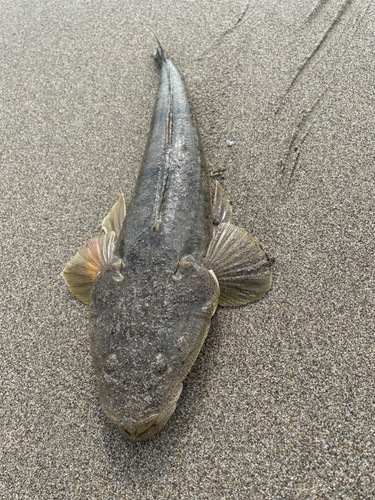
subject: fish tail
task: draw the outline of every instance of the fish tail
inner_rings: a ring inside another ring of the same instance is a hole
[[[159,67],[161,68],[164,61],[166,60],[167,56],[165,51],[162,47],[160,42],[157,37],[155,33],[153,32],[154,35],[158,45],[156,51],[154,58]]]

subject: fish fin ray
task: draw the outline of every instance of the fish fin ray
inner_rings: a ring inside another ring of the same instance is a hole
[[[126,210],[125,199],[122,193],[119,198],[103,221],[102,223],[102,227],[105,233],[107,234],[111,232],[115,233],[117,239],[120,233],[122,226],[124,220],[126,215]]]
[[[216,186],[213,205],[213,222],[216,226],[222,223],[231,223],[232,219],[232,210],[231,206],[229,202],[224,194],[223,190],[218,182],[216,180]]]
[[[75,296],[80,301],[88,305],[90,301],[91,290],[94,282],[99,273],[113,261],[116,238],[115,232],[111,231],[100,237],[91,239],[82,247],[66,265],[62,273],[62,275],[69,289]]]
[[[220,286],[219,305],[224,306],[236,306],[246,304],[260,299],[267,293],[271,285],[271,272],[270,263],[267,256],[252,236],[243,229],[228,223],[222,223],[218,227],[210,243],[205,260],[205,265],[215,273]]]

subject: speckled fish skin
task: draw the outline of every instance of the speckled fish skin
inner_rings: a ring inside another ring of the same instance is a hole
[[[91,349],[103,410],[118,430],[130,441],[139,442],[151,437],[165,425],[174,410],[182,388],[182,382],[197,357],[208,331],[211,318],[218,304],[219,290],[215,277],[205,266],[203,260],[212,237],[213,227],[209,179],[194,115],[180,74],[162,49],[158,47],[157,60],[162,70],[156,107],[152,122],[147,146],[134,197],[131,202],[115,249],[116,265],[109,266],[96,278],[91,294],[90,310],[91,332]]]
[[[130,441],[139,442],[151,437],[165,425],[175,408],[182,389],[182,382],[197,357],[208,331],[211,318],[218,306],[235,306],[247,304],[263,297],[271,286],[270,262],[258,243],[243,229],[232,224],[231,206],[217,182],[212,208],[208,174],[193,113],[180,74],[159,46],[156,59],[161,69],[159,93],[145,154],[134,197],[127,211],[122,193],[102,223],[103,235],[89,240],[70,260],[63,269],[62,275],[70,291],[82,302],[90,305],[91,333],[91,350],[103,410],[118,430]]]

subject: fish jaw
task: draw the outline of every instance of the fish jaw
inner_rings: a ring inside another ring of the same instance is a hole
[[[96,278],[91,297],[90,311],[91,331],[91,352],[97,377],[100,400],[105,413],[120,433],[127,439],[133,442],[144,441],[163,428],[174,411],[181,392],[182,383],[198,355],[209,330],[211,318],[217,307],[219,295],[218,285],[211,272],[199,263],[188,259],[180,261],[174,273],[162,272],[152,276],[146,269],[142,275],[133,275],[133,268],[123,268],[123,280],[119,281],[115,269],[109,268]]]

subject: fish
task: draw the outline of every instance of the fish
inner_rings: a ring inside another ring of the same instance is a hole
[[[183,78],[163,48],[159,45],[154,56],[160,76],[158,93],[144,156],[133,196],[128,207],[122,194],[102,222],[103,234],[88,241],[73,257],[64,268],[62,275],[70,291],[82,302],[90,306],[90,349],[96,376],[100,401],[104,414],[124,438],[137,444],[153,436],[165,426],[175,409],[182,391],[183,382],[198,356],[209,330],[212,317],[218,306],[240,306],[261,299],[271,287],[271,267],[269,258],[252,236],[232,223],[232,210],[220,184],[216,182],[213,201],[209,174],[194,112],[189,100]]]

